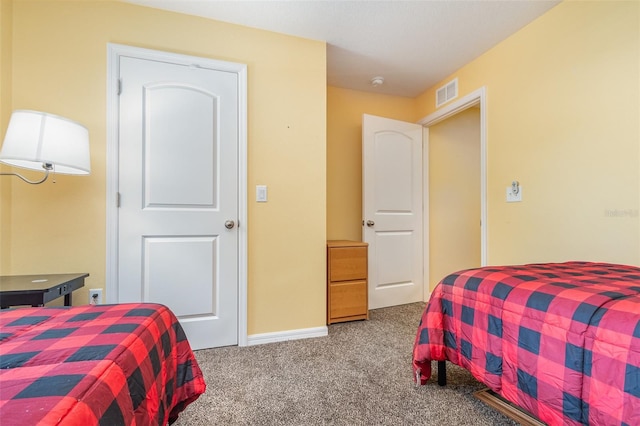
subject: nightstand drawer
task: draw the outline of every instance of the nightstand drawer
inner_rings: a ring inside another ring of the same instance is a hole
[[[334,321],[338,321],[342,318],[349,317],[352,319],[357,319],[356,316],[362,316],[361,320],[366,318],[368,314],[367,303],[367,280],[355,281],[333,283],[329,284],[330,316]]]
[[[367,278],[367,247],[333,247],[329,249],[329,255],[330,273],[329,280],[333,282],[355,280]]]

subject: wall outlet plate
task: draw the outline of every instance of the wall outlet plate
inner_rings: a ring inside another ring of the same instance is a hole
[[[506,202],[521,202],[522,200],[522,186],[519,186],[519,190],[517,194],[514,194],[512,190],[512,186],[510,186],[506,188]]]
[[[97,305],[102,304],[103,304],[103,289],[90,289],[89,292],[89,304]]]

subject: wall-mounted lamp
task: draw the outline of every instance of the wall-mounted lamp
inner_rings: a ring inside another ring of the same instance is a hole
[[[45,172],[44,177],[38,181],[32,181],[16,173],[0,173],[0,175],[7,175],[16,176],[30,184],[39,184],[46,180],[50,171],[61,174],[86,175],[90,173],[90,156],[88,130],[80,124],[66,118],[42,112],[25,110],[17,110],[12,113],[0,155],[0,162],[17,167]]]

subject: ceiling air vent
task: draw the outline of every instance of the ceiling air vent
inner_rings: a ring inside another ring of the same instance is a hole
[[[458,80],[457,78],[438,89],[436,93],[436,108],[451,100],[457,97],[458,93]]]

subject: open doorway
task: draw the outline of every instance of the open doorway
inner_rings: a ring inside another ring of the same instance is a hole
[[[439,110],[419,122],[425,127],[425,187],[428,200],[425,204],[425,282],[425,295],[445,276],[457,270],[487,265],[486,236],[486,152],[485,92],[483,88]]]

